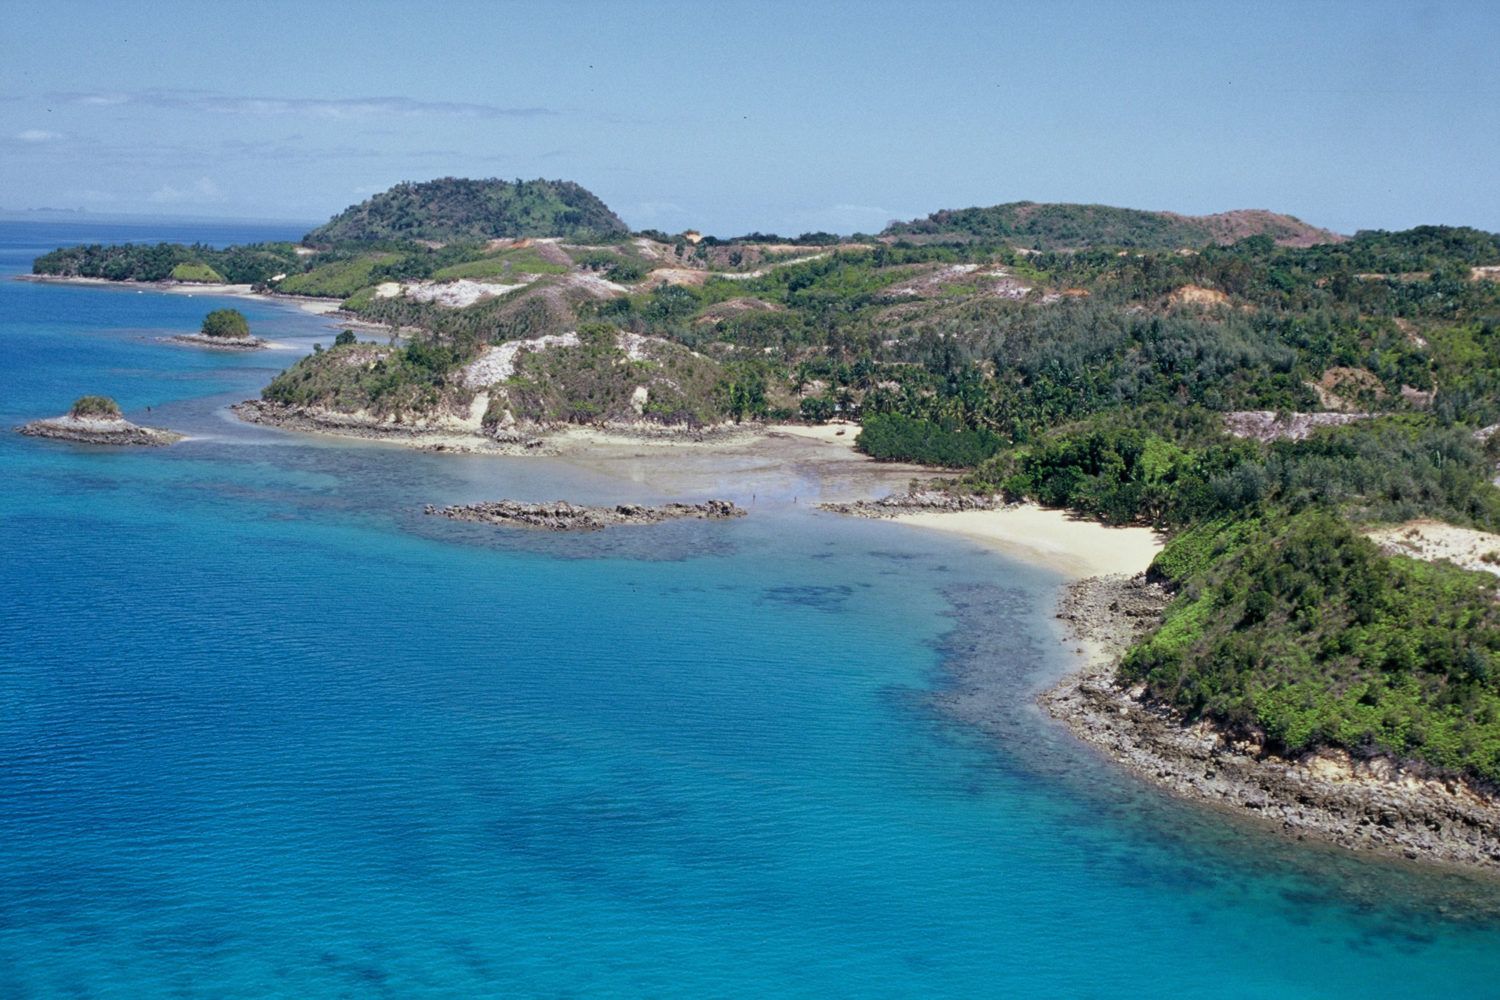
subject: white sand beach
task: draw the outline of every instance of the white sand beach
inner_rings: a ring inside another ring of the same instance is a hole
[[[770,435],[782,435],[839,446],[853,453],[855,439],[860,431],[860,424],[839,421],[818,425],[784,424],[774,424],[766,426],[766,433]]]
[[[1144,571],[1163,546],[1163,537],[1148,527],[1112,527],[1077,518],[1067,512],[1027,504],[999,509],[901,514],[894,518],[899,523],[957,534],[981,542],[1008,556],[1055,570],[1070,579],[1109,574],[1134,574]]]

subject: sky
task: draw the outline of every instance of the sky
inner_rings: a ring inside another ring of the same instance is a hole
[[[1500,2],[983,2],[513,3],[257,2],[92,2],[0,0],[0,209],[321,222],[390,185],[445,176],[570,179],[595,192],[633,228],[714,233],[870,232],[938,210],[1025,200],[1094,203],[1195,214],[1269,208],[1342,233],[1448,223],[1500,232]]]

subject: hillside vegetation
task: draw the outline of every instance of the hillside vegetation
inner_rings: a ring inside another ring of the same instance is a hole
[[[1125,679],[1144,681],[1153,695],[1194,717],[1212,717],[1242,733],[1264,735],[1274,748],[1290,756],[1331,744],[1365,755],[1383,752],[1500,783],[1500,618],[1494,576],[1382,555],[1343,520],[1311,509],[1298,515],[1209,522],[1177,537],[1157,564],[1181,589],[1162,628],[1131,652],[1121,668]]]
[[[1202,217],[1093,205],[1016,202],[989,207],[939,211],[923,219],[891,224],[881,235],[909,238],[922,241],[966,239],[1002,243],[1035,250],[1060,250],[1107,246],[1147,250],[1166,250],[1228,244],[1248,236],[1267,235],[1279,244],[1304,246],[1324,242],[1336,242],[1343,238],[1288,216],[1262,211],[1245,211]]]
[[[33,274],[96,278],[111,280],[207,282],[262,284],[279,274],[298,271],[302,266],[293,244],[268,243],[217,249],[200,244],[190,245],[160,243],[155,245],[137,244],[109,245],[93,244],[57,249],[33,261]]]
[[[601,235],[627,231],[623,222],[597,197],[576,183],[538,179],[530,181],[474,180],[449,177],[422,183],[403,183],[349,208],[304,237],[304,244],[319,245],[348,242],[367,243],[390,240],[479,241],[501,238]]]

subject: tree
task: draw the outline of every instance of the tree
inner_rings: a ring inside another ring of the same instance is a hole
[[[834,415],[835,411],[834,401],[825,396],[802,399],[800,403],[800,410],[803,417],[811,423],[824,423]]]
[[[121,419],[121,412],[116,402],[110,397],[93,395],[80,397],[75,401],[70,409],[70,416],[80,419]]]
[[[248,322],[242,313],[234,309],[219,309],[211,312],[206,316],[202,324],[201,331],[204,336],[237,339],[244,339],[250,337]]]

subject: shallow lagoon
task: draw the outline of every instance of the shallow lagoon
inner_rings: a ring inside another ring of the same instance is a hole
[[[0,996],[886,996],[1329,997],[1490,994],[1499,967],[1500,889],[1293,843],[1162,798],[1106,766],[1038,715],[1029,694],[1068,665],[1049,620],[1054,577],[932,534],[809,512],[817,483],[794,475],[738,484],[753,516],[563,538],[423,518],[422,505],[492,497],[659,500],[649,483],[612,479],[578,462],[431,455],[250,428],[224,414],[297,354],[214,355],[159,342],[232,303],[273,339],[302,345],[333,339],[326,321],[280,305],[0,281],[0,422],[54,415],[85,391],[115,395],[132,419],[188,431],[194,439],[162,451],[118,451],[0,436],[0,962]],[[980,733],[949,718],[942,703],[964,658],[994,664],[992,729]],[[16,272],[39,250],[94,233],[0,226],[0,267]]]

